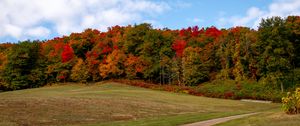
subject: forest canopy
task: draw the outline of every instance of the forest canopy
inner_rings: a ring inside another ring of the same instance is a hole
[[[202,83],[215,80],[255,81],[271,87],[277,88],[282,90],[293,87],[300,83],[300,16],[290,16],[285,18],[277,17],[273,17],[262,20],[257,30],[246,27],[236,27],[225,29],[219,29],[213,26],[212,27],[200,28],[197,26],[190,27],[179,30],[172,30],[167,28],[161,29],[155,29],[149,24],[145,23],[131,26],[116,26],[110,27],[105,33],[95,29],[87,29],[81,33],[73,33],[68,36],[58,37],[44,41],[24,41],[16,43],[8,43],[0,44],[0,90],[10,90],[30,88],[42,86],[49,83],[64,82],[93,82],[110,79],[117,79],[121,78],[130,79],[137,79],[159,84],[167,84],[191,86],[196,86]]]

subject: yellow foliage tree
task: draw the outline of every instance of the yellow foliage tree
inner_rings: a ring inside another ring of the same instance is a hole
[[[105,62],[100,63],[99,68],[99,72],[101,77],[104,78],[114,77],[118,77],[124,73],[123,64],[125,60],[126,56],[123,51],[116,49],[112,52],[112,53],[108,55],[106,59],[105,60],[104,58]]]
[[[197,85],[200,83],[207,81],[208,79],[209,70],[207,65],[200,60],[201,55],[200,54],[201,48],[195,47],[196,48],[190,47],[186,47],[183,53],[182,63],[183,73],[183,79],[184,83],[190,86]]]
[[[71,79],[74,81],[79,82],[86,83],[88,78],[89,78],[89,75],[87,67],[85,62],[80,58],[79,59],[78,57],[77,62],[73,67],[71,71]]]

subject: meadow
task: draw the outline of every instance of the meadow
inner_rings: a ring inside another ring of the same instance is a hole
[[[269,104],[263,103],[258,103],[246,102],[235,100],[217,99],[198,96],[194,96],[182,93],[175,93],[148,89],[126,85],[121,83],[111,82],[98,82],[100,83],[88,84],[72,83],[56,84],[51,86],[47,86],[39,88],[20,90],[0,93],[0,125],[8,126],[17,125],[162,125],[171,126],[184,124],[221,117],[256,112],[271,113],[280,113],[280,104],[274,103]],[[244,124],[243,120],[236,123]],[[256,118],[249,118],[249,120],[255,120]]]

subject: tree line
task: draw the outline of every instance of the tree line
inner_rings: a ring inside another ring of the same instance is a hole
[[[73,33],[68,36],[58,37],[48,40],[25,41],[16,43],[8,43],[0,44],[0,90],[11,90],[38,87],[49,83],[64,82],[80,82],[87,83],[116,78],[137,79],[159,84],[170,84],[186,86],[195,86],[205,82],[216,80],[225,80],[229,79],[237,82],[244,81],[255,81],[282,90],[296,86],[300,81],[300,16],[289,16],[285,18],[277,17],[266,18],[262,20],[257,30],[246,27],[236,27],[225,29],[220,29],[213,27],[199,28],[198,26],[190,27],[179,30],[171,30],[167,28],[161,29],[154,29],[151,25],[146,23],[132,26],[117,26],[111,27],[105,32],[101,32],[95,29],[87,29],[81,33]]]

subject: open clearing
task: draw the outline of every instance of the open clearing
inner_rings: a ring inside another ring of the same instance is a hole
[[[247,113],[270,111],[278,110],[280,105],[276,104],[255,103],[230,100],[218,99],[194,96],[140,88],[112,82],[98,83],[90,85],[76,84],[70,83],[39,88],[0,93],[0,126],[5,125],[9,126],[14,125],[96,125],[177,125],[190,123],[209,119]]]

